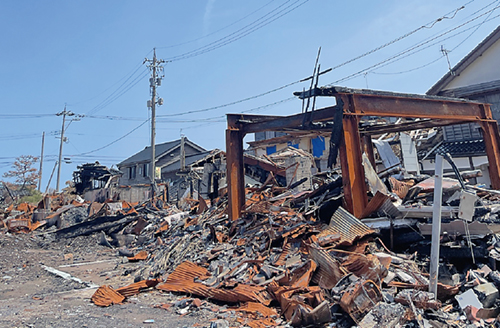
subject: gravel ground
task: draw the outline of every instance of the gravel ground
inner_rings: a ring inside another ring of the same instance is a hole
[[[210,327],[211,321],[226,317],[231,319],[231,312],[218,312],[217,306],[206,302],[199,308],[191,308],[184,316],[177,313],[182,309],[172,304],[186,297],[182,295],[174,295],[152,290],[127,299],[126,303],[105,308],[96,306],[89,300],[96,288],[89,288],[88,285],[110,285],[117,288],[134,282],[133,272],[142,264],[128,262],[125,258],[117,256],[117,250],[98,245],[98,236],[81,237],[65,240],[54,240],[48,235],[0,233],[0,327]],[[45,265],[70,274],[84,282],[84,284],[62,278],[46,271]],[[160,308],[160,304],[167,304],[168,309]]]

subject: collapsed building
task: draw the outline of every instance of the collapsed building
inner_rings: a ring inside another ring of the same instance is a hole
[[[14,233],[45,230],[58,238],[76,238],[82,235],[95,235],[99,243],[129,257],[129,261],[139,261],[134,273],[136,282],[127,286],[100,286],[91,298],[94,305],[105,306],[125,302],[132,295],[152,289],[186,295],[181,302],[165,306],[180,314],[195,313],[202,303],[198,297],[226,304],[220,313],[227,313],[228,326],[268,327],[289,324],[295,326],[330,324],[338,327],[417,326],[432,327],[498,324],[500,320],[499,273],[500,249],[497,234],[500,230],[500,147],[499,129],[487,104],[463,99],[330,87],[296,93],[301,98],[324,96],[336,99],[333,106],[284,117],[259,115],[229,114],[226,135],[226,152],[214,150],[191,161],[182,181],[188,184],[182,196],[174,201],[164,192],[142,202],[133,203],[111,198],[93,203],[63,197],[47,198],[35,207],[26,205],[8,208],[3,215],[4,230]],[[427,158],[441,154],[436,147],[425,147],[438,137],[442,126],[473,122],[481,127],[489,179],[488,185],[477,180],[483,172],[459,169],[448,156],[451,171],[442,181],[442,200],[436,205],[434,198],[439,179],[419,167],[419,152],[429,149]],[[298,141],[303,134],[311,141],[320,136],[325,143],[321,155],[288,144],[268,154],[245,154],[242,137],[259,131],[280,131]],[[433,217],[435,208],[440,208],[441,219],[439,281],[436,292],[429,292]],[[82,185],[105,186],[118,178],[98,165],[82,166],[79,178],[101,173],[94,184],[83,178]]]

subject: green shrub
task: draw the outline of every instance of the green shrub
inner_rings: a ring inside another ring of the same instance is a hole
[[[24,196],[19,199],[19,203],[29,203],[35,205],[37,205],[43,198],[43,197],[42,193],[35,189],[31,189],[30,191],[30,195]]]

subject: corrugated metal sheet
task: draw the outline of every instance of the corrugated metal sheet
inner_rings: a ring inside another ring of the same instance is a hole
[[[336,233],[340,234],[341,238],[337,245],[352,245],[354,241],[358,240],[367,235],[371,234],[375,232],[375,230],[371,229],[350,213],[342,207],[339,207],[332,217],[330,222],[329,227],[322,231],[318,236],[319,237]]]
[[[122,303],[125,299],[125,297],[119,293],[109,286],[100,286],[96,291],[91,298],[91,301],[96,305],[105,307],[114,304],[118,304]]]
[[[341,278],[347,274],[346,270],[345,270],[337,260],[331,256],[323,249],[310,246],[309,248],[309,252],[313,260],[318,264],[318,268],[313,276],[312,282],[319,284],[322,288],[329,289],[333,288]]]
[[[205,285],[199,282],[194,282],[195,278],[202,280],[210,275],[207,270],[191,262],[187,261],[182,263],[170,274],[165,283],[156,287],[156,289],[173,292],[183,292],[221,301],[236,303],[237,302],[259,302],[268,306],[272,299],[264,287],[243,284],[239,284],[234,288],[230,289],[214,288]]]
[[[116,289],[116,291],[125,297],[127,297],[138,294],[143,290],[149,288],[154,287],[158,284],[160,283],[160,279],[154,279],[152,280],[146,280],[140,281],[136,283]]]

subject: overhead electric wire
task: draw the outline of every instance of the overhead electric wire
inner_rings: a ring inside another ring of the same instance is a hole
[[[425,25],[391,41],[364,54],[336,66],[334,68],[338,68],[354,61],[375,52],[396,42],[397,42],[423,28],[431,28],[438,22],[446,18],[453,18],[459,10],[463,9],[467,5],[475,0],[472,0],[456,10],[449,12],[454,14],[452,17],[446,17],[446,15],[439,18],[432,22]],[[236,102],[230,103],[220,106],[216,106],[204,109],[190,111],[174,114],[162,115],[158,117],[169,117],[209,111],[229,106],[233,104],[256,98],[257,97],[250,97]],[[488,13],[488,11],[480,16],[476,17],[457,27],[441,34],[437,37],[425,42],[417,47],[417,48],[433,40],[449,33],[471,22]],[[182,120],[176,121],[169,120],[171,122],[181,123],[192,122],[197,122],[204,121],[208,123],[202,125],[206,125],[219,122],[217,121],[213,121],[214,117],[210,119]],[[427,66],[442,58],[441,57],[429,63],[413,69],[414,70]],[[284,99],[277,102],[278,103],[294,99],[294,97]],[[290,85],[300,82],[299,80],[288,85],[278,88],[282,89]],[[347,79],[349,76],[335,82],[334,83]],[[384,64],[387,60],[378,64],[379,65]],[[405,54],[403,53],[395,56],[397,57]],[[267,106],[261,106],[255,109],[258,109]],[[426,26],[430,24],[432,25],[430,27]],[[272,89],[271,91],[266,93],[267,94],[273,91]],[[410,50],[414,49],[413,46]],[[364,71],[370,68],[363,70]]]
[[[194,110],[183,112],[172,114],[157,115],[157,118],[168,117],[178,116],[190,114],[210,111],[226,107],[240,103],[258,98],[269,94],[283,89],[301,82],[301,80],[297,80],[297,81],[292,82],[285,85],[265,92],[260,94],[242,99],[236,101],[221,105],[211,107],[197,110]]]
[[[4,140],[5,141],[18,140],[27,139],[40,138],[41,134],[39,133],[32,133],[30,134],[8,135],[0,135],[0,141]],[[47,133],[46,136],[52,136],[56,135],[58,131],[51,131]]]
[[[197,49],[166,59],[169,61],[176,61],[190,58],[201,55],[219,48],[236,41],[268,25],[276,20],[293,11],[308,2],[310,0],[306,0],[296,6],[292,8],[287,11],[287,9],[291,7],[302,0],[298,0],[293,3],[284,9],[275,14],[261,22],[256,26],[233,37],[229,37],[241,31],[246,29],[285,4],[291,0],[287,0],[286,2],[275,9],[269,13],[250,24],[247,25],[239,30],[228,35],[222,38]],[[226,39],[226,41],[222,41]]]
[[[131,78],[139,68],[143,66],[143,62],[141,62],[137,68],[132,70],[132,73],[129,73],[127,74],[122,78],[113,84],[109,87],[102,91],[102,92],[91,98],[74,103],[70,104],[67,105],[71,107],[74,106],[75,106],[84,102],[86,102],[94,99],[98,97],[113,87],[117,84],[120,83],[123,79],[127,79],[127,80]],[[154,50],[150,50],[145,56],[146,57]],[[126,82],[125,80],[124,84]]]
[[[460,7],[454,10],[449,12],[442,16],[428,23],[393,40],[371,50],[363,54],[335,66],[332,70],[337,69],[364,57],[374,53],[405,38],[426,27],[430,28],[434,26],[436,22],[443,20],[443,17],[449,18],[451,19],[453,17],[445,17],[453,13],[454,13],[453,18],[458,11],[462,9],[469,4],[476,0],[473,0],[468,2]],[[283,89],[301,82],[301,80],[298,80],[285,85],[265,92],[257,95],[221,105],[198,110],[194,110],[172,114],[159,115],[156,117],[168,117],[184,115],[215,110],[258,98]],[[427,25],[432,25],[429,27]]]
[[[165,120],[160,120],[162,119],[157,120],[157,123],[190,123],[199,122],[216,123],[225,122],[225,120],[221,120],[221,119],[226,117],[226,115],[222,115],[220,116],[202,119],[182,120],[171,120],[173,119]],[[255,112],[263,109],[268,108],[296,99],[295,97],[291,97],[284,99],[268,104],[260,106],[250,109],[239,112],[241,113]]]
[[[144,69],[139,76],[135,77],[130,83],[125,86],[123,90],[119,90],[131,79],[133,75],[132,75],[125,81],[111,94],[99,104],[90,110],[86,115],[91,115],[101,110],[119,98],[133,87],[149,74],[149,69]],[[133,73],[134,75],[140,67]]]
[[[205,35],[192,40],[172,45],[169,46],[157,47],[157,49],[164,49],[171,48],[188,44],[204,39],[219,32],[228,28],[242,21],[257,12],[266,7],[276,0],[272,0],[260,7],[254,11],[239,19],[230,24],[223,27],[215,31]]]
[[[466,6],[464,5],[455,10],[448,13],[435,20],[434,20],[427,24],[421,26],[403,35],[369,51],[346,61],[333,67],[332,70],[337,69],[357,60],[367,56],[376,52],[403,39],[408,37],[421,30],[425,28],[432,28],[436,23],[441,21],[444,19],[453,19],[459,11],[463,9]],[[447,17],[450,13],[454,13],[452,17]],[[426,26],[430,24],[432,26]]]
[[[40,118],[45,117],[56,116],[56,114],[40,114],[33,113],[29,114],[0,114],[0,118],[5,119],[25,119]]]
[[[382,72],[370,71],[367,73],[370,73],[380,75],[394,75],[407,73],[421,69],[427,67],[445,57],[446,56],[442,55],[440,57],[433,60],[423,65],[402,71],[394,72]]]
[[[428,66],[436,62],[445,57],[443,53],[442,55],[426,64],[410,69],[396,72],[377,72],[373,70],[366,73],[376,74],[381,75],[391,75],[402,74],[414,71]],[[467,40],[470,36],[476,32],[479,27],[486,22],[494,11],[498,6],[495,8],[493,8],[483,22],[472,27],[472,28],[476,27],[476,29],[450,51],[450,52],[455,50]],[[496,0],[491,2],[485,6],[478,10],[477,10],[466,17],[463,21],[464,21],[469,17],[473,16],[494,4],[500,1]],[[443,39],[438,42],[441,42],[450,38],[450,37]],[[464,32],[464,31],[452,35],[455,36]],[[410,56],[408,55],[401,58],[401,59]],[[434,36],[439,34],[439,32],[433,35]],[[386,64],[380,67],[388,66]],[[464,30],[467,31],[471,29],[471,28]],[[432,46],[436,44],[432,44]],[[425,49],[429,47],[425,47]],[[410,54],[411,55],[414,53]]]
[[[144,118],[138,117],[127,117],[117,116],[105,115],[101,116],[97,115],[85,115],[82,117],[93,119],[100,119],[118,121],[140,121],[144,120]]]
[[[343,82],[352,78],[357,77],[374,68],[393,60],[406,54],[427,44],[468,24],[474,21],[487,14],[491,11],[495,10],[500,7],[498,6],[489,11],[486,12],[457,26],[442,33],[425,41],[419,43],[401,52],[386,59],[367,68],[361,70],[355,73],[349,75],[341,79],[335,81],[331,83],[327,84],[327,86],[331,86],[337,83]],[[490,20],[500,16],[498,15],[490,19]],[[458,34],[463,33],[464,31],[457,33]]]
[[[124,135],[117,139],[99,148],[95,149],[94,150],[78,154],[70,155],[67,156],[80,156],[90,154],[99,151],[108,147],[123,139],[129,135],[134,132],[148,122],[149,122],[149,118],[148,120],[146,120],[142,123]]]
[[[385,63],[381,65],[380,66],[381,63],[375,65],[379,68],[392,64],[395,62],[403,59],[413,55],[424,50],[436,45],[444,41],[466,32],[472,29],[478,25],[474,25],[469,28],[462,31],[460,31],[454,34],[443,39],[438,40],[438,41],[428,45],[425,47],[409,53],[404,56],[396,58]],[[373,73],[373,70],[368,70],[367,72],[363,71],[363,73],[348,77],[335,82],[333,83],[343,82],[359,76],[362,74],[371,73]],[[491,20],[500,17],[500,15],[497,15],[490,19]],[[444,55],[432,62],[428,64],[430,64],[444,57]],[[427,63],[426,65],[423,66],[427,66]]]
[[[472,36],[490,17],[493,12],[492,10],[482,23],[478,25],[476,29],[470,33],[467,37],[454,47],[451,51],[453,51],[456,49]],[[494,3],[498,3],[500,1],[494,1]],[[492,4],[490,2],[490,4],[488,6]],[[482,7],[485,8],[487,7]]]

